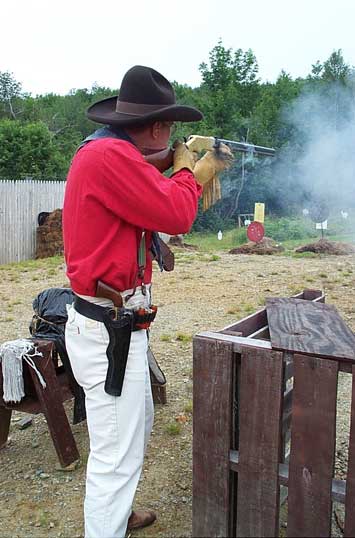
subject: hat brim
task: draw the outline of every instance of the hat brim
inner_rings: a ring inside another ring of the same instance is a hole
[[[87,117],[91,120],[98,123],[123,126],[136,125],[141,125],[153,121],[170,121],[191,122],[200,121],[203,117],[202,113],[197,109],[193,107],[175,104],[162,107],[161,109],[142,115],[135,115],[118,112],[116,110],[117,95],[94,103],[87,111]]]

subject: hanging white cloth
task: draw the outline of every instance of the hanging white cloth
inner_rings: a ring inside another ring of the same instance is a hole
[[[11,341],[7,341],[0,346],[0,364],[2,365],[3,385],[3,398],[4,402],[12,402],[17,403],[25,396],[23,374],[23,367],[22,360],[25,360],[30,367],[35,371],[43,388],[47,387],[45,381],[33,361],[33,357],[43,355],[37,348],[32,341],[25,339],[19,339]]]

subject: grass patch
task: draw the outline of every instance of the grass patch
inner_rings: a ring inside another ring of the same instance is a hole
[[[246,228],[234,228],[236,229],[224,231],[222,240],[218,240],[217,233],[212,232],[208,233],[197,232],[191,233],[185,236],[185,242],[197,246],[201,252],[205,252],[226,251],[244,243],[247,241]]]
[[[247,304],[243,304],[242,307],[244,311],[246,314],[250,314],[254,312],[255,310],[255,306],[249,303],[245,303]]]
[[[160,341],[165,342],[171,342],[172,338],[171,335],[166,334],[162,334],[160,337]]]
[[[184,412],[187,413],[192,414],[193,408],[193,404],[192,400],[187,401],[184,407]]]
[[[192,335],[190,335],[183,333],[177,333],[176,338],[177,341],[185,343],[188,343],[192,341]]]
[[[235,315],[240,313],[240,308],[238,307],[231,307],[225,312],[230,315]]]
[[[180,423],[176,422],[171,422],[167,424],[165,428],[166,433],[171,436],[176,436],[180,434],[182,429]]]

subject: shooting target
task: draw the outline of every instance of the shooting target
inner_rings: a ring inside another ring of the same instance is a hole
[[[265,232],[263,224],[257,221],[254,221],[248,226],[247,231],[247,236],[250,241],[255,242],[259,242],[263,239]]]

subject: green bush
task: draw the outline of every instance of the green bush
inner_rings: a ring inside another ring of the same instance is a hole
[[[315,229],[315,224],[308,220],[281,218],[280,219],[270,220],[266,220],[265,225],[265,235],[277,241],[300,240],[308,238],[315,238],[319,236],[320,232]]]

